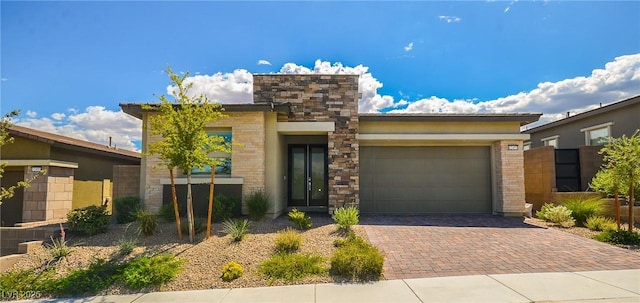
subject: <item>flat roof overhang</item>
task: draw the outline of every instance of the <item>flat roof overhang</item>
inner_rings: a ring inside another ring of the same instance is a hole
[[[222,104],[223,110],[227,112],[280,112],[288,114],[291,112],[290,103],[274,102],[263,103],[231,104]],[[154,110],[143,109],[143,106],[149,105],[150,106],[156,106],[160,103],[120,103],[119,105],[124,112],[141,120],[143,112],[150,112]],[[175,107],[180,106],[176,104]]]
[[[509,113],[505,114],[501,113],[486,113],[480,114],[476,113],[472,114],[448,113],[405,113],[401,114],[369,113],[359,114],[359,121],[382,122],[519,122],[521,126],[538,121],[542,114],[543,113]]]

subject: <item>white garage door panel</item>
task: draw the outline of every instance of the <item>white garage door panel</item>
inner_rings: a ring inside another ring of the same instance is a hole
[[[362,213],[416,214],[425,213],[491,213],[491,183],[490,152],[489,147],[360,147],[360,207]]]

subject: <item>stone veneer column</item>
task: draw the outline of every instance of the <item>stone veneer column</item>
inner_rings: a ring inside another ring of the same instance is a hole
[[[41,168],[47,170],[46,174],[38,177],[31,183],[30,187],[24,190],[24,201],[23,216],[22,220],[26,222],[43,221],[55,219],[64,219],[68,213],[72,208],[72,204],[74,172],[74,168],[49,167],[45,166]],[[27,166],[25,170],[25,179],[30,179],[38,173],[31,171],[31,166]]]
[[[504,140],[495,142],[492,147],[494,159],[493,164],[496,190],[494,199],[496,202],[494,211],[505,216],[520,216],[523,214],[525,202],[524,173],[524,159],[522,147],[522,141],[510,141]],[[518,145],[518,150],[508,150],[508,145]]]
[[[292,112],[288,117],[280,115],[277,121],[300,122],[335,122],[335,131],[328,133],[328,200],[330,214],[335,208],[348,204],[359,205],[359,159],[358,126],[358,80],[359,76],[355,75],[254,75],[254,103],[281,102],[288,102],[292,104]]]

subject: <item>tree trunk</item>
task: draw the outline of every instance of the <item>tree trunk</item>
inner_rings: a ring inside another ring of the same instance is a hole
[[[191,176],[191,172],[187,172],[187,216],[190,242],[194,242],[195,241],[194,236],[194,229],[193,206],[192,197]]]
[[[630,184],[628,204],[629,209],[628,214],[628,229],[629,231],[633,231],[634,223],[633,211],[634,201],[634,185],[632,180]]]
[[[172,199],[174,211],[176,222],[177,229],[179,240],[182,240],[182,236],[181,225],[178,206],[177,199],[175,181],[174,183],[174,178],[173,169],[169,169],[171,185],[172,197]]]
[[[215,171],[215,166],[213,166],[211,172],[211,180],[209,194],[208,214],[207,219],[207,227],[206,238],[208,239],[210,238],[211,230],[211,225],[213,206],[214,189]]]
[[[615,214],[616,218],[617,228],[619,231],[621,228],[621,224],[620,220],[621,216],[620,211],[620,204],[618,190],[616,189],[614,193],[615,207]]]

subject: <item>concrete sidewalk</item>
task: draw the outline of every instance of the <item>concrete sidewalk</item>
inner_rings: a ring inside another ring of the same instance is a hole
[[[103,296],[72,299],[41,300],[24,302],[110,302],[118,303],[175,302],[207,302],[230,303],[261,302],[331,303],[348,302],[487,302],[495,303],[512,302],[640,302],[640,268],[631,270],[508,274],[444,277],[380,281],[366,284],[322,284],[253,288],[219,289],[173,292],[164,292],[116,296]]]

